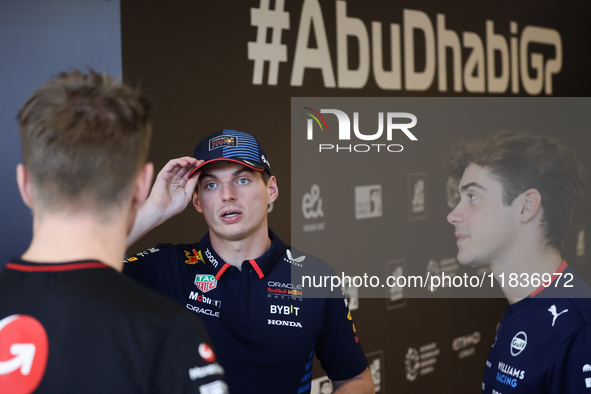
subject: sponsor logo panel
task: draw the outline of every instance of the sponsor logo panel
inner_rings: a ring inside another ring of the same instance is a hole
[[[214,275],[206,274],[197,274],[194,283],[196,287],[204,293],[205,293],[216,288],[217,286],[217,280]]]
[[[236,147],[238,146],[237,141],[237,137],[234,136],[220,135],[209,140],[209,151],[211,151],[219,148],[228,147]]]
[[[215,355],[212,349],[207,343],[204,342],[199,345],[198,350],[198,351],[200,355],[204,360],[208,362],[213,363],[216,359]]]
[[[357,310],[359,307],[359,290],[357,287],[353,286],[343,286],[342,290],[343,294],[345,297],[345,305],[348,306],[349,310]]]
[[[218,264],[219,264],[218,262],[213,255],[209,250],[207,247],[205,253],[209,261],[212,265],[212,266],[217,268]]]
[[[371,374],[375,389],[375,393],[386,393],[385,384],[385,380],[386,372],[385,374],[384,350],[379,350],[374,352],[368,353],[366,355],[369,365],[369,370]]]
[[[428,218],[427,189],[427,174],[423,172],[419,173],[408,174],[409,200],[409,220],[413,221],[416,220],[423,220]]]
[[[293,315],[298,316],[300,307],[295,307],[292,305],[270,305],[270,314],[287,315]]]
[[[200,394],[227,394],[228,392],[228,387],[226,383],[218,380],[219,381],[217,381],[200,386],[199,391]]]
[[[452,350],[456,352],[459,359],[463,359],[472,356],[476,354],[476,345],[480,343],[481,337],[480,332],[476,331],[474,333],[458,337],[452,340],[451,346]],[[486,364],[490,364],[488,360]]]
[[[498,382],[505,384],[514,388],[518,385],[519,381],[524,379],[525,375],[525,370],[516,368],[502,362],[498,362],[498,371],[495,378]]]
[[[312,223],[306,223],[303,227],[303,232],[321,231],[325,229],[325,222],[321,220],[324,216],[322,205],[323,200],[320,196],[320,186],[314,183],[311,187],[310,192],[305,193],[302,199],[302,212],[305,219],[310,220],[316,220]]]
[[[191,380],[195,380],[203,378],[209,376],[218,374],[222,376],[225,372],[223,368],[217,363],[212,364],[201,367],[196,367],[189,369],[189,375]]]
[[[296,266],[301,267],[304,260],[305,260],[306,256],[304,255],[298,257],[294,257],[292,254],[291,250],[287,249],[286,250],[286,257],[284,257],[284,261]]]
[[[290,327],[303,328],[301,323],[300,322],[281,320],[271,319],[267,319],[267,324],[269,325],[282,326]]]
[[[191,311],[202,314],[218,318],[220,317],[219,312],[220,311],[214,311],[210,309],[206,308],[202,308],[191,304],[186,304],[186,308]]]
[[[410,347],[407,351],[405,362],[406,379],[411,382],[415,381],[419,377],[434,372],[440,350],[436,342],[433,342],[422,346],[418,349]]]
[[[200,262],[205,264],[202,254],[200,250],[193,249],[190,253],[190,251],[185,251],[185,255],[187,259],[185,262],[186,264],[193,265]]]
[[[512,356],[517,356],[526,348],[527,344],[527,334],[523,331],[519,331],[513,338],[510,345],[510,349]]]
[[[361,186],[356,186],[354,190],[355,196],[355,217],[357,220],[362,219],[373,218],[382,216],[382,189],[380,183],[375,185]]]
[[[222,304],[220,300],[215,300],[208,297],[204,295],[202,295],[196,292],[191,291],[188,298],[195,301],[201,302],[208,305],[212,305],[218,308],[221,308],[221,304]]]
[[[25,393],[35,391],[42,379],[46,370],[48,354],[48,341],[47,334],[42,324],[32,316],[15,314],[4,318],[0,321],[0,361],[0,385],[4,393]]]
[[[387,309],[390,310],[403,307],[407,305],[407,300],[405,297],[405,287],[393,286],[389,287],[389,298],[386,299]],[[390,276],[394,278],[403,277],[406,269],[406,263],[405,259],[396,259],[385,263],[386,277]]]
[[[144,257],[145,256],[154,253],[158,252],[161,250],[158,248],[152,248],[145,250],[136,254],[137,255],[124,260],[124,262],[130,262],[137,261],[138,259],[136,256]]]

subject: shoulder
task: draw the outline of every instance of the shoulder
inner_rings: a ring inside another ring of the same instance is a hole
[[[288,267],[292,283],[306,289],[305,293],[307,298],[343,298],[343,295],[340,284],[340,279],[336,280],[337,274],[334,268],[322,259],[316,256],[302,252],[294,248],[287,246],[281,261],[277,264],[284,264]]]
[[[304,273],[309,274],[315,273],[320,274],[334,275],[335,271],[329,264],[319,257],[300,251],[290,246],[286,246],[286,249],[282,257],[283,262],[291,265],[295,271],[291,272],[296,272],[300,270]]]
[[[189,244],[178,244],[176,245],[168,243],[163,244],[159,244],[152,248],[147,249],[132,256],[126,259],[125,262],[130,262],[139,261],[147,258],[156,259],[169,259],[175,257],[181,257],[186,256],[188,259],[193,251],[199,251],[199,243]]]

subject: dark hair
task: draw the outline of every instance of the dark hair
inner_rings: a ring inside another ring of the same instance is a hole
[[[50,208],[66,203],[69,209],[79,208],[83,205],[103,208],[119,203],[132,187],[134,177],[146,161],[151,133],[149,118],[151,103],[136,90],[107,75],[90,70],[85,74],[78,70],[59,74],[34,91],[18,114],[23,160],[37,191],[36,197],[43,207]]]
[[[487,135],[483,140],[473,141],[462,140],[453,144],[450,155],[445,161],[445,165],[451,174],[460,178],[470,163],[489,168],[491,172],[503,185],[503,203],[510,206],[517,196],[531,188],[538,190],[542,197],[543,216],[542,221],[548,246],[549,245],[561,250],[564,237],[568,229],[574,204],[582,198],[584,191],[585,168],[578,159],[575,152],[556,139],[546,136],[536,136],[521,132],[503,131]]]

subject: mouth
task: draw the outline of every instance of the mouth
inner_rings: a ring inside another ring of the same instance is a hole
[[[468,235],[464,234],[456,233],[455,235],[457,239],[457,243],[459,243],[464,240],[468,238]]]
[[[223,211],[220,215],[220,219],[225,223],[230,224],[239,221],[242,216],[242,212],[241,210],[230,208],[232,209],[227,209]]]

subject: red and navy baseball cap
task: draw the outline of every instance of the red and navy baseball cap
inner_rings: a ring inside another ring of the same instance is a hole
[[[209,163],[216,161],[233,161],[244,165],[257,171],[266,171],[271,175],[270,164],[265,153],[255,137],[250,134],[240,131],[229,129],[222,129],[211,134],[199,142],[194,150],[193,157],[199,160],[205,160],[202,164],[193,170],[189,176],[190,176],[201,167]]]

